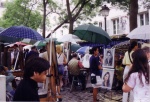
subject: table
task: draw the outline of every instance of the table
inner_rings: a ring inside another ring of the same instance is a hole
[[[23,71],[19,70],[21,71],[16,70],[18,71],[11,71],[14,76],[19,77],[23,77]]]

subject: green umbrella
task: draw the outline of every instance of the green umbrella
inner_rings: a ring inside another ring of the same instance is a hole
[[[45,41],[38,41],[33,45],[35,46],[42,47],[40,46],[45,46],[47,42]]]
[[[103,30],[102,28],[94,26],[95,25],[89,24],[84,24],[86,25],[81,25],[75,28],[74,33],[73,34],[77,36],[82,40],[84,40],[95,43],[107,44],[111,42],[111,38],[109,37],[108,33]]]
[[[77,44],[71,44],[71,51],[72,51],[76,52],[80,47],[81,49],[81,46]]]

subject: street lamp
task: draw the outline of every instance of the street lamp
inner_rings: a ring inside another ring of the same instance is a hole
[[[100,10],[101,15],[104,16],[105,26],[105,31],[107,31],[106,28],[106,18],[109,14],[110,9],[105,5],[101,7],[103,8]]]

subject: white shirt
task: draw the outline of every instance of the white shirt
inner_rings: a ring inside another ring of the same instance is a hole
[[[150,102],[150,83],[149,85],[145,83],[145,78],[143,74],[142,73],[142,78],[143,86],[139,78],[139,76],[138,72],[133,73],[131,74],[127,83],[127,85],[131,87],[132,89],[133,87],[133,95],[134,101],[132,102]]]
[[[65,56],[63,53],[59,54],[57,52],[57,59],[58,65],[63,65],[64,60]]]

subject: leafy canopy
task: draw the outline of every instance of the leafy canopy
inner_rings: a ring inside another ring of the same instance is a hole
[[[38,11],[34,10],[33,11],[33,6],[36,4],[30,4],[29,6],[29,0],[15,0],[12,2],[8,2],[5,4],[6,8],[5,14],[4,12],[2,19],[1,17],[0,21],[1,22],[0,25],[1,26],[6,28],[9,27],[17,25],[16,26],[22,25],[30,27],[34,29],[37,29],[41,23],[42,19],[42,16],[41,15]]]

